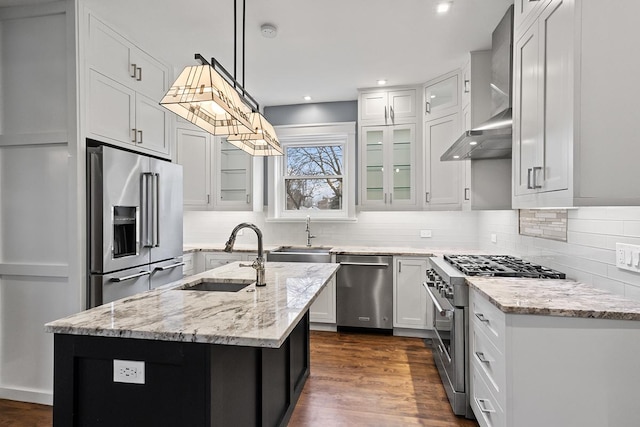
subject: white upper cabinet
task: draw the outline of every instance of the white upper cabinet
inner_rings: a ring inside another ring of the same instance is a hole
[[[460,134],[460,114],[456,113],[425,122],[424,127],[424,143],[425,157],[424,162],[425,168],[424,172],[425,188],[424,200],[426,208],[430,210],[461,210],[461,203],[464,196],[463,185],[464,173],[462,161],[441,161],[440,157],[447,150]]]
[[[415,122],[416,112],[416,89],[399,89],[397,90],[374,90],[361,92],[359,97],[360,123],[383,125],[390,125],[398,123],[402,123]]]
[[[517,38],[521,35],[517,31],[530,25],[531,21],[535,19],[537,15],[549,2],[551,0],[514,0],[514,26]]]
[[[170,156],[170,120],[168,112],[157,103],[167,91],[169,72],[167,67],[147,54],[89,13],[88,18],[88,49],[86,57],[88,73],[87,86],[87,136],[99,140],[150,154],[166,157]]]
[[[637,184],[637,160],[640,156],[640,146],[637,142],[637,101],[640,97],[640,87],[618,77],[620,70],[635,70],[640,66],[640,57],[630,54],[640,33],[633,17],[640,13],[640,4],[626,1],[624,9],[612,14],[604,2],[578,2],[571,0],[553,0],[545,3],[528,27],[515,29],[521,35],[515,43],[514,62],[514,87],[513,208],[564,207],[599,205],[640,205],[640,188]]]
[[[430,81],[424,85],[424,106],[423,111],[425,120],[431,120],[458,112],[460,108],[460,75],[458,70]]]
[[[199,210],[251,210],[253,205],[252,182],[252,157],[219,137],[215,137],[179,120],[176,136],[176,162],[184,166],[184,209]]]

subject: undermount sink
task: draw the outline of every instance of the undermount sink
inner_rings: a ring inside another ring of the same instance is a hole
[[[327,263],[331,262],[330,248],[324,247],[309,247],[303,246],[299,247],[293,246],[284,246],[269,252],[267,256],[267,261],[284,262],[297,262],[320,263]]]
[[[182,290],[204,291],[221,292],[237,292],[245,288],[255,282],[252,280],[247,280],[245,281],[224,282],[212,281],[204,281],[199,283],[192,286],[188,286],[181,289]]]

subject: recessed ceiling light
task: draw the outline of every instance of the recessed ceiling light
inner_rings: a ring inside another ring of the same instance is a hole
[[[377,82],[378,85],[385,85],[387,82],[387,80],[383,79],[379,79]]]
[[[450,10],[452,2],[448,1],[442,1],[444,2],[440,2],[437,6],[437,13],[442,14],[446,13]]]
[[[469,142],[469,145],[474,146],[478,144],[476,141],[473,141]]]
[[[302,98],[306,101],[310,101],[312,99],[311,96],[307,95]]]
[[[433,94],[431,95],[430,96],[431,100],[432,99],[436,98],[436,96],[437,95]]]
[[[458,159],[461,157],[458,155],[454,155],[453,157],[454,159]]]

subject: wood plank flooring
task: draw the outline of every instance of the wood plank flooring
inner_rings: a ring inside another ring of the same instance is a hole
[[[311,373],[289,423],[289,427],[342,426],[374,426],[378,427],[409,426],[446,427],[478,427],[476,422],[457,417],[452,413],[430,352],[421,339],[384,336],[369,334],[352,334],[311,331]],[[52,427],[52,407],[5,400],[0,400],[0,427]]]

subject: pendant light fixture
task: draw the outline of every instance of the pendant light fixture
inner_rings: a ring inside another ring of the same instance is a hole
[[[236,79],[236,19],[237,0],[234,0],[234,73],[233,77],[214,57],[209,64],[199,53],[194,57],[202,63],[198,66],[187,66],[172,85],[161,101],[161,105],[199,127],[214,135],[227,135],[228,142],[254,156],[263,156],[282,155],[283,151],[273,127],[259,111],[259,105],[244,88],[244,52],[245,0],[243,0],[243,33],[242,60],[243,86]]]

